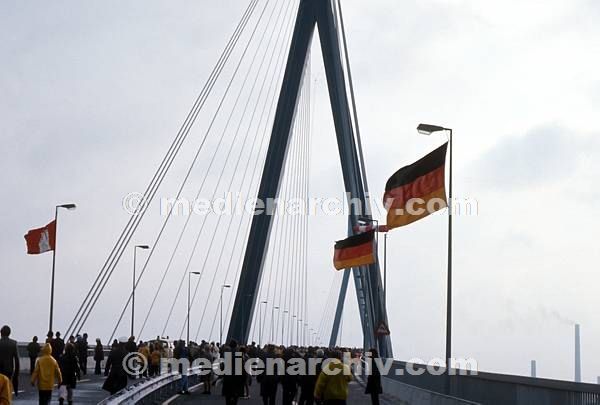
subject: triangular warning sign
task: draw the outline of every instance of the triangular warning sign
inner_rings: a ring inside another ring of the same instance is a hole
[[[390,331],[386,323],[382,321],[377,328],[375,333],[379,336],[385,336],[390,335]]]

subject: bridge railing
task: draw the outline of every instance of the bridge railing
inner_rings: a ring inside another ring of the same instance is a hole
[[[457,370],[457,375],[450,376],[450,395],[483,404],[498,405],[512,404],[519,405],[534,404],[557,405],[583,405],[600,404],[600,385],[512,375],[483,372],[479,372],[475,375],[460,375]],[[397,376],[395,370],[400,369],[406,371],[408,362],[395,361],[389,376],[392,380],[434,392],[445,392],[446,375],[434,375],[427,372],[427,366],[420,364],[409,364],[411,368],[423,373],[419,375],[404,372]]]
[[[179,386],[182,375],[177,372],[169,372],[161,375],[143,380],[136,384],[127,387],[99,403],[99,405],[107,405],[130,404],[159,403],[179,392]],[[198,366],[189,369],[188,374],[188,384],[190,387],[200,383],[202,367]]]

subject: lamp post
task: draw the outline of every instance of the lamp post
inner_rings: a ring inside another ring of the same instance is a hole
[[[191,300],[190,295],[191,297],[191,276],[192,274],[196,275],[200,275],[201,273],[197,271],[191,271],[193,272],[188,272],[188,284],[187,305],[187,336],[186,334],[187,345],[191,344],[190,343],[190,324]]]
[[[290,327],[289,340],[289,344],[290,346],[293,345],[294,329],[294,328],[297,323],[296,321],[297,315],[292,315],[292,317],[290,320]]]
[[[57,233],[58,228],[57,224],[58,210],[60,208],[64,208],[68,210],[73,210],[76,208],[76,204],[69,203],[71,204],[63,204],[55,206],[55,240],[53,252],[52,265],[51,280],[50,303],[49,326],[49,331],[53,331],[53,320],[54,298],[55,272],[55,263],[57,240]]]
[[[262,310],[259,304],[259,339],[258,343],[259,347],[261,347],[262,333]],[[266,301],[261,301],[260,304],[268,304],[268,302]]]
[[[134,326],[135,306],[135,300],[136,278],[136,252],[138,248],[143,250],[149,249],[149,245],[134,245],[133,268],[132,291],[132,303],[131,326],[131,331],[130,336],[134,336]]]
[[[275,310],[277,310],[279,315],[279,306],[275,306],[272,308],[271,327],[271,343],[275,343],[276,337],[274,331],[275,322],[275,318],[274,316]]]
[[[288,310],[284,310],[282,314],[282,346],[285,342],[284,338],[285,336],[284,330],[285,328],[285,315],[290,312]]]
[[[303,334],[303,343],[304,347],[306,345],[308,340],[307,339],[307,335],[308,323],[304,323]]]
[[[226,284],[221,286],[220,303],[220,343],[222,346],[223,342],[223,292],[225,288],[230,288],[231,286]]]
[[[447,258],[447,305],[446,328],[446,368],[448,375],[451,367],[451,342],[452,320],[452,182],[453,178],[452,173],[452,129],[434,125],[424,124],[418,124],[417,131],[423,135],[429,135],[435,132],[446,131],[449,133],[448,143],[449,175],[448,212],[448,235]],[[448,379],[446,390],[448,394],[450,389],[449,383]]]

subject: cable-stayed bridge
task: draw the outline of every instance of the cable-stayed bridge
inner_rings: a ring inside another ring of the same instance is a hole
[[[339,343],[343,310],[350,281],[354,285],[364,349],[376,348],[383,358],[393,358],[391,336],[380,332],[381,325],[388,325],[386,296],[379,262],[346,270],[328,286],[324,308],[312,308],[320,303],[310,278],[311,228],[306,206],[310,198],[311,179],[320,175],[311,171],[311,147],[315,133],[311,48],[318,42],[324,67],[337,151],[343,186],[349,200],[344,228],[339,230],[340,238],[354,234],[355,223],[373,220],[365,162],[341,4],[338,0],[250,0],[211,72],[137,203],[129,207],[132,213],[65,329],[65,336],[81,334],[91,326],[104,300],[124,300],[107,341],[126,333],[142,338],[165,337],[195,341],[205,340],[270,343],[288,346],[335,346]],[[479,376],[403,375],[396,373],[407,365],[397,360],[390,376],[384,376],[384,390],[392,395],[385,399],[391,403],[558,403],[562,404],[599,403],[600,393],[597,386],[484,373]],[[195,215],[199,200],[213,201],[226,195],[235,207],[240,200],[244,209],[238,212]],[[140,229],[160,202],[160,223],[148,245],[137,245]],[[119,266],[132,250],[139,260],[132,280],[123,277]],[[111,297],[110,283],[133,282],[129,297]],[[168,203],[162,201],[167,176],[179,179]],[[155,384],[160,395],[178,379],[174,377]],[[358,386],[352,386],[350,402],[365,403]],[[300,201],[300,214],[290,214],[290,201]],[[199,126],[202,130],[199,137],[191,131]],[[129,393],[148,389],[142,384]],[[332,266],[330,262],[321,264],[324,270]]]

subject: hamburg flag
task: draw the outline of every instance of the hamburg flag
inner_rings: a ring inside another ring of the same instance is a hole
[[[371,264],[375,262],[375,258],[373,250],[374,230],[351,236],[346,239],[335,242],[334,261],[334,266],[337,270],[352,267]]]
[[[446,152],[448,144],[446,143],[413,164],[403,167],[391,176],[385,185],[384,204],[387,210],[387,225],[390,229],[407,225],[429,215],[434,212],[447,206],[445,187],[445,164]]]
[[[26,241],[28,254],[39,254],[55,249],[56,223],[57,222],[53,221],[44,227],[31,230],[24,236]]]

